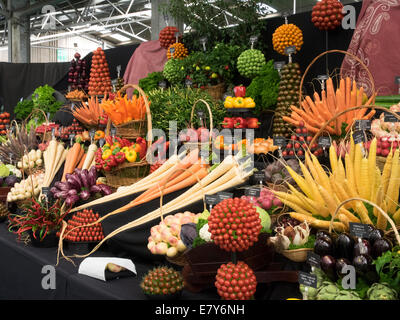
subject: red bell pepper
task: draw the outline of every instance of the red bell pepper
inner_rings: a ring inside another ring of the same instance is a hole
[[[110,167],[114,167],[118,165],[118,163],[116,159],[115,155],[112,155],[107,159]]]
[[[260,123],[258,119],[256,118],[246,118],[246,122],[247,128],[254,129],[259,128]]]
[[[104,162],[103,167],[102,165],[103,170],[107,171],[111,171],[111,166],[109,165],[109,161],[105,161],[107,162]]]
[[[234,126],[234,122],[235,118],[233,118],[225,117],[223,122],[222,125],[223,128],[233,128]]]
[[[242,85],[234,87],[234,91],[235,97],[245,97],[246,93],[246,87]]]
[[[145,139],[141,137],[139,137],[136,139],[136,143],[140,145],[140,153],[139,155],[140,159],[144,159],[146,155],[147,151],[147,143]]]
[[[118,152],[115,156],[116,162],[119,164],[121,164],[125,162],[126,157],[124,152]]]
[[[241,117],[236,117],[238,118],[235,118],[234,128],[242,129],[246,127],[246,123],[245,119]]]

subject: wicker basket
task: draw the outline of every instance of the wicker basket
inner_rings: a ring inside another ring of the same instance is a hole
[[[184,142],[185,146],[188,146],[194,149],[194,148],[198,147],[201,150],[207,150],[211,152],[212,150],[212,142],[213,122],[213,118],[211,109],[209,105],[205,100],[201,99],[199,99],[199,100],[195,102],[192,108],[190,122],[188,127],[193,128],[193,123],[194,113],[195,109],[199,102],[201,102],[205,104],[208,112],[209,114],[209,141],[205,142]]]
[[[107,180],[107,184],[111,187],[116,188],[123,186],[128,186],[133,184],[149,174],[150,168],[150,164],[144,160],[144,161],[122,164],[110,171],[105,171],[104,173]]]
[[[205,91],[215,100],[222,100],[223,96],[225,92],[225,85],[224,83],[220,83],[220,84],[213,86],[208,86],[201,89]]]
[[[47,127],[45,127],[45,132],[43,133],[39,133],[35,134],[42,140],[42,143],[44,143],[51,140],[52,138],[52,134],[51,130],[49,131],[47,131]],[[24,121],[24,123],[26,126],[29,120],[34,114],[38,113],[42,113],[45,119],[47,125],[49,122],[49,120],[46,114],[43,110],[39,109],[33,109],[32,111]]]
[[[147,132],[151,132],[152,128],[152,122],[150,109],[150,105],[146,95],[143,90],[139,87],[135,85],[131,84],[127,84],[118,92],[123,93],[128,89],[131,88],[138,91],[140,96],[142,96],[144,100],[146,108],[146,115],[147,121],[146,119],[140,120],[133,120],[123,124],[116,126],[116,135],[122,138],[129,139],[135,139],[139,137],[144,137]]]
[[[314,250],[311,248],[299,248],[301,249],[288,250],[284,250],[280,253],[284,256],[290,260],[294,262],[305,262],[307,259],[308,252]]]

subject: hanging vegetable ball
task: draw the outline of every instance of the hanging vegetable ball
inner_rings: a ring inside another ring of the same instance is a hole
[[[179,83],[183,81],[186,75],[185,72],[183,65],[179,59],[169,59],[164,66],[163,75],[170,83],[174,85]]]
[[[161,30],[159,34],[159,38],[160,46],[166,49],[168,49],[168,47],[176,42],[175,32],[179,32],[178,28],[177,28],[173,26],[167,26]]]
[[[316,4],[313,8],[312,13],[312,19],[311,19],[315,26],[321,30],[333,30],[340,26],[341,22],[343,18],[342,7],[343,9],[343,4],[337,0],[322,0]]]
[[[181,43],[174,43],[168,47],[167,54],[167,58],[170,59],[172,58],[177,59],[182,59],[187,56],[188,56],[188,51],[186,47]]]
[[[240,74],[244,77],[249,78],[253,78],[259,75],[262,68],[266,63],[265,55],[259,50],[255,49],[248,49],[241,53],[237,61],[237,67]]]
[[[274,50],[283,55],[285,55],[285,47],[296,46],[296,52],[300,51],[301,47],[303,44],[303,36],[302,32],[300,28],[293,24],[283,24],[274,31],[272,42],[273,40],[273,46]]]

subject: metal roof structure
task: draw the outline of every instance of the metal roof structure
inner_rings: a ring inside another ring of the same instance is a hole
[[[74,35],[98,41],[103,41],[110,46],[115,46],[146,41],[151,39],[152,0],[37,0],[33,1],[19,0],[13,2],[24,1],[30,4],[12,12],[8,9],[7,0],[0,0],[0,46],[7,46],[8,35],[7,18],[30,16],[30,22],[31,44],[34,45],[68,36]],[[261,18],[269,18],[286,12],[291,13],[296,13],[311,10],[318,0],[266,0],[259,2],[258,12]],[[226,11],[222,11],[215,5],[215,1],[209,0],[209,5],[215,7],[215,18],[211,22],[217,24],[222,28],[231,27],[241,22],[239,18]],[[346,1],[342,0],[342,3],[350,3],[358,0]],[[186,26],[185,32],[190,32],[190,26]],[[190,1],[186,1],[190,6]]]

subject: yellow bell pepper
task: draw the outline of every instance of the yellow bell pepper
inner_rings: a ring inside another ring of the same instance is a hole
[[[245,109],[246,108],[255,108],[255,104],[254,100],[250,97],[248,97],[244,98]]]
[[[245,106],[244,99],[241,97],[236,97],[234,100],[233,104],[234,108],[245,108]]]
[[[133,150],[132,149],[128,150],[125,154],[125,158],[126,156],[127,161],[131,163],[136,161],[137,157],[137,153]]]
[[[112,150],[110,149],[108,149],[104,151],[102,155],[102,159],[105,160],[111,156],[112,154]]]
[[[224,102],[224,107],[227,108],[233,108],[233,98],[230,96],[226,97],[226,98]]]

